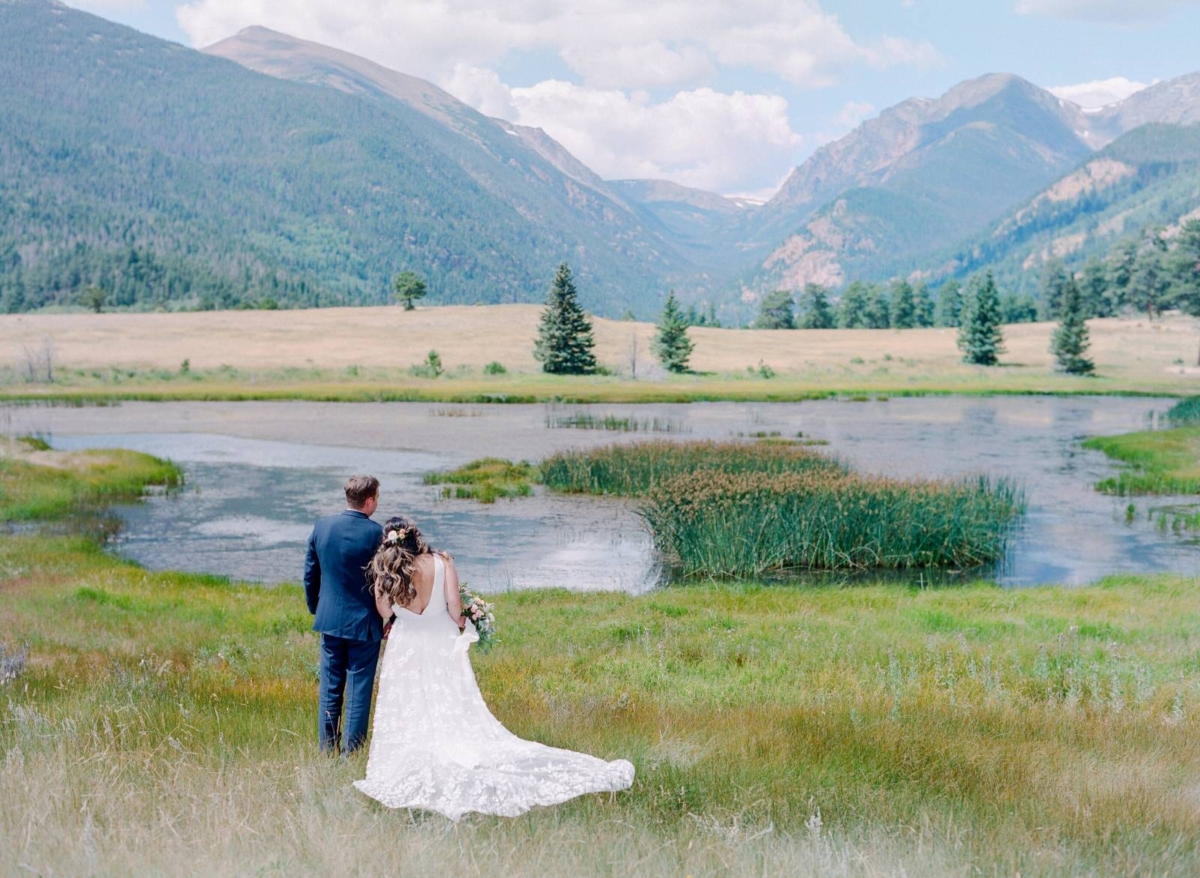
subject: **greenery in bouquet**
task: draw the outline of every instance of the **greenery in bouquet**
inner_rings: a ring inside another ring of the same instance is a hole
[[[488,652],[497,643],[494,609],[492,604],[470,590],[466,582],[460,584],[460,592],[464,617],[474,625],[478,636],[477,648],[484,653]]]

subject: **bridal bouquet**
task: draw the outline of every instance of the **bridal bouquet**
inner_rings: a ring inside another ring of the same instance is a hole
[[[478,636],[477,647],[483,652],[488,652],[497,641],[493,606],[481,597],[470,590],[466,583],[461,583],[459,587],[464,616],[472,623]]]

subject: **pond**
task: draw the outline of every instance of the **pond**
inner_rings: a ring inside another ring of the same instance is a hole
[[[353,404],[288,402],[206,403],[134,403],[98,408],[17,408],[9,411],[12,431],[42,433],[58,448],[125,447],[171,458],[184,467],[189,484],[183,492],[119,510],[126,523],[116,549],[152,569],[185,569],[268,583],[299,579],[305,539],[315,518],[341,509],[340,483],[352,472],[372,472],[384,482],[380,515],[399,509],[417,519],[434,544],[453,553],[467,580],[481,590],[542,587],[644,591],[661,580],[648,535],[632,503],[616,500],[546,495],[488,505],[440,498],[438,488],[422,484],[423,474],[485,456],[538,460],[555,450],[658,438],[678,440],[776,434],[828,441],[827,450],[861,471],[907,477],[958,476],[984,472],[1016,478],[1027,490],[1029,509],[1004,563],[985,573],[1004,585],[1083,584],[1112,573],[1195,572],[1200,546],[1194,537],[1159,528],[1148,513],[1152,508],[1195,504],[1195,498],[1138,498],[1133,501],[1097,494],[1092,485],[1115,469],[1102,454],[1080,449],[1083,437],[1144,429],[1171,401],[1131,398],[927,397],[864,402],[740,403],[563,406],[539,405]],[[606,421],[612,429],[583,429]]]

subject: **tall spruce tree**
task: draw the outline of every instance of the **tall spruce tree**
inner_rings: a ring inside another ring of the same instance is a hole
[[[855,280],[844,289],[840,297],[838,315],[838,324],[840,328],[847,329],[863,328],[867,326],[867,285],[861,281]]]
[[[1169,263],[1171,280],[1169,299],[1170,303],[1192,317],[1200,317],[1200,220],[1191,220],[1184,224],[1180,232]],[[1200,366],[1200,354],[1196,363]]]
[[[1014,294],[1009,292],[1002,297],[1001,302],[1002,323],[1006,324],[1029,323],[1036,322],[1039,317],[1038,304],[1029,293]]]
[[[652,346],[654,354],[668,371],[679,373],[688,372],[688,362],[695,345],[687,335],[689,322],[679,307],[673,290],[671,289],[657,325],[657,331]]]
[[[541,320],[534,355],[542,364],[544,372],[555,374],[591,374],[596,372],[597,366],[594,351],[595,345],[591,320],[578,303],[577,293],[570,267],[564,262],[558,267]]]
[[[1111,252],[1108,267],[1109,271],[1108,276],[1109,298],[1116,312],[1131,304],[1131,288],[1138,260],[1138,242],[1131,239],[1118,244]]]
[[[913,287],[905,279],[898,279],[892,282],[890,292],[890,325],[896,329],[914,328],[917,324],[916,304]]]
[[[1166,243],[1160,234],[1155,233],[1137,255],[1132,276],[1128,288],[1128,300],[1138,310],[1145,311],[1149,319],[1153,320],[1161,310],[1162,302],[1168,291],[1170,278],[1165,268]]]
[[[1090,257],[1085,264],[1079,282],[1086,317],[1110,317],[1116,312],[1109,294],[1108,283],[1108,273],[1102,261],[1096,257]]]
[[[957,279],[951,278],[943,283],[938,291],[936,321],[938,326],[950,328],[956,328],[960,326],[963,301],[961,284]]]
[[[806,283],[800,303],[800,317],[798,324],[800,328],[809,329],[830,329],[836,326],[836,316],[830,303],[827,290],[824,286],[814,283]]]
[[[1063,282],[1059,304],[1059,324],[1053,335],[1051,349],[1059,369],[1069,374],[1091,374],[1094,370],[1094,362],[1085,355],[1090,344],[1082,293],[1075,279],[1069,273]]]
[[[915,306],[915,321],[917,327],[933,327],[935,320],[935,306],[925,281],[918,281],[913,287],[913,295]]]
[[[1040,285],[1041,303],[1040,316],[1046,320],[1057,320],[1063,291],[1068,275],[1061,259],[1057,257],[1050,257],[1043,266]]]
[[[963,352],[965,362],[978,365],[992,366],[998,363],[999,355],[1004,352],[1001,325],[1000,297],[992,274],[989,270],[982,278],[978,275],[972,278],[965,296],[957,345]]]
[[[759,314],[754,323],[752,328],[763,329],[795,329],[794,304],[790,291],[782,290],[772,292],[765,297],[760,304]]]
[[[878,329],[888,329],[891,324],[891,309],[887,291],[881,286],[877,284],[871,284],[867,287],[865,313],[865,320],[867,328]]]

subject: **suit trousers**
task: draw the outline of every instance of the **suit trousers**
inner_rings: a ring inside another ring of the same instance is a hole
[[[340,745],[345,753],[353,752],[366,741],[376,669],[380,654],[381,641],[360,641],[322,634],[321,639],[319,707],[319,742],[322,750],[337,750]]]

